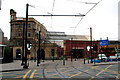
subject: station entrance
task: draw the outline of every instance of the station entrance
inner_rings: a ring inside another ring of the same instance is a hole
[[[73,57],[76,58],[84,58],[84,49],[72,49],[73,53]]]

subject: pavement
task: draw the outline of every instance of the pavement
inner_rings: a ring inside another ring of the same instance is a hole
[[[15,71],[24,70],[23,67],[22,65],[21,67],[21,62],[23,61],[19,60],[14,60],[14,62],[10,63],[0,64],[0,68],[1,66],[0,72],[4,72]],[[98,66],[103,65],[107,65],[118,64],[118,62],[116,61],[112,62],[108,62],[94,63],[96,64],[92,63],[88,63],[87,59],[85,62],[85,65]],[[29,62],[29,69],[32,69],[38,67],[36,66],[37,62],[35,62],[32,60],[30,61]],[[71,62],[77,66],[77,63],[82,62],[80,63],[84,64],[84,60],[82,58],[81,60],[77,60],[77,61],[74,60]],[[51,60],[47,60],[44,62],[41,61],[40,65],[48,63],[52,63],[54,61]],[[65,65],[63,67],[66,66],[64,67],[69,66],[69,62],[70,62],[72,61],[68,60],[66,62],[65,60]],[[62,62],[61,64],[63,64]],[[62,67],[62,65],[60,66]],[[90,61],[89,60],[89,62],[90,62]]]
[[[22,61],[20,60],[14,60],[13,62],[9,63],[0,64],[1,70],[0,68],[0,72],[4,72],[15,71],[24,70],[23,67],[23,65],[21,65]],[[29,63],[29,67],[27,68],[31,69],[37,67],[37,65],[36,67],[37,61],[35,62],[32,60],[30,60]],[[42,62],[39,64],[44,64],[48,62]]]

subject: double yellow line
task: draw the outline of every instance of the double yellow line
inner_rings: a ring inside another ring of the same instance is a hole
[[[30,69],[23,77],[23,80],[25,80],[27,76],[31,71]],[[37,70],[35,69],[32,73],[30,77],[31,78],[33,78],[35,73]]]

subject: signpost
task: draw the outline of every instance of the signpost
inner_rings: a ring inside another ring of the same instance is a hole
[[[102,58],[102,46],[107,46],[107,58],[108,56],[108,49],[109,41],[107,36],[107,40],[101,40],[103,39],[99,40],[99,44],[101,47],[101,60]]]

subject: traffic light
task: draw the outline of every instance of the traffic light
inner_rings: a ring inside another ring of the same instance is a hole
[[[98,51],[98,47],[97,44],[94,44],[93,46],[93,50],[96,51]]]

